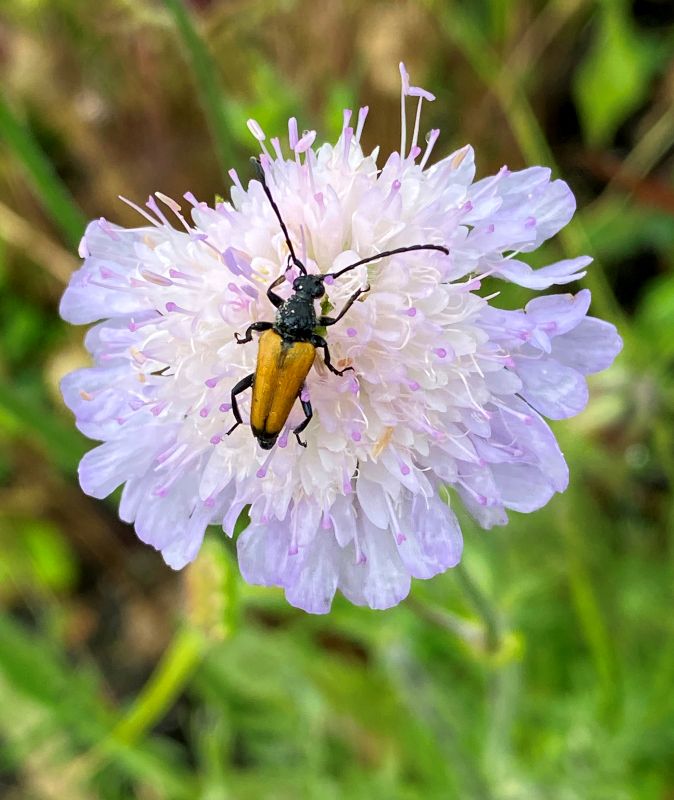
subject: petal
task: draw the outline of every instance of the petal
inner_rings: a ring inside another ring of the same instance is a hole
[[[523,287],[540,290],[548,288],[553,285],[565,284],[581,279],[586,274],[584,267],[588,266],[592,261],[591,257],[583,256],[578,258],[562,260],[546,267],[539,268],[534,270],[528,265],[520,261],[512,259],[504,259],[498,266],[494,274],[508,281]]]
[[[363,548],[367,559],[367,571],[363,591],[364,598],[370,608],[382,610],[396,605],[404,599],[409,593],[411,582],[409,573],[404,567],[396,547],[392,533],[388,531],[383,531],[364,521],[364,537],[365,543]]]
[[[159,450],[157,444],[159,439],[159,449],[168,432],[155,426],[148,426],[143,430],[135,430],[133,435],[106,442],[85,454],[80,463],[78,472],[81,486],[84,492],[99,499],[106,497],[129,478],[142,476],[149,468],[155,455]]]
[[[544,474],[536,466],[525,464],[494,464],[492,468],[492,473],[500,492],[503,504],[508,508],[521,512],[532,512],[546,504],[554,493],[554,489]]]
[[[583,320],[576,328],[562,336],[553,339],[551,355],[561,363],[576,370],[585,375],[599,372],[609,367],[622,349],[623,343],[614,325],[595,318],[590,317]]]
[[[398,541],[398,551],[404,565],[413,577],[427,579],[456,565],[461,558],[462,546],[461,530],[455,515],[445,503],[437,497],[427,498],[415,495],[410,508],[409,517],[401,520],[405,538]]]
[[[589,309],[592,294],[586,289],[579,292],[574,296],[570,294],[548,295],[533,299],[525,306],[526,318],[545,331],[551,338],[566,333],[579,325]]]
[[[329,612],[338,582],[340,555],[333,534],[328,531],[320,531],[302,555],[302,562],[294,580],[286,585],[286,598],[291,605],[298,607],[309,613],[322,614]]]
[[[266,523],[252,522],[239,536],[237,542],[237,551],[240,571],[243,577],[248,583],[269,586],[284,586],[284,575],[287,567],[290,536],[289,527],[276,519]]]
[[[523,383],[520,395],[537,410],[542,414],[552,419],[562,419],[576,415],[586,406],[588,399],[588,389],[584,377],[574,369],[565,366],[552,358],[533,359],[533,358],[514,357],[517,372]]]

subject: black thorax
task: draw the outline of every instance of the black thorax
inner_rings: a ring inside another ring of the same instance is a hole
[[[317,325],[317,317],[314,306],[315,298],[301,292],[295,292],[278,309],[274,326],[274,330],[285,340],[296,341],[309,341]]]

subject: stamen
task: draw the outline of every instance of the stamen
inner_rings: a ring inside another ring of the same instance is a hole
[[[422,158],[420,164],[421,169],[424,169],[427,162],[430,156],[434,146],[440,134],[440,129],[432,129],[427,136],[427,144],[426,149]]]
[[[180,205],[175,200],[160,192],[155,192],[155,196],[163,202],[170,208],[181,223],[187,232],[191,232],[192,230],[181,212],[182,210]]]
[[[291,117],[288,122],[289,144],[291,150],[295,151],[295,149],[299,140],[298,135],[298,130],[297,121],[295,117]]]
[[[235,169],[231,169],[227,172],[233,182],[239,189],[243,190],[243,187],[238,175],[237,171]]]
[[[355,134],[355,141],[360,142],[361,137],[364,126],[369,110],[369,106],[364,106],[359,109],[358,120],[357,126]]]
[[[406,124],[405,103],[405,99],[407,92],[409,89],[409,76],[406,70],[403,62],[399,62],[399,69],[401,77],[401,134],[400,155],[401,159],[404,158],[404,154],[406,149]]]
[[[172,228],[172,227],[168,220],[159,207],[154,197],[150,195],[147,200],[146,205],[150,210],[154,212],[164,224],[167,228]]]
[[[163,227],[158,221],[137,204],[120,195],[119,194],[119,199],[121,200],[140,214],[152,224],[156,227]]]
[[[273,147],[278,160],[283,162],[283,154],[279,138],[275,137],[270,140]]]
[[[417,110],[415,119],[415,123],[413,131],[412,142],[410,154],[410,157],[412,153],[412,149],[416,147],[418,139],[419,130],[422,105],[424,97],[420,96],[417,106]]]
[[[169,279],[155,272],[148,269],[141,269],[140,273],[145,280],[154,284],[161,286],[170,286],[174,283]]]
[[[349,159],[350,147],[354,132],[352,127],[348,127],[344,132],[344,138],[343,161],[344,165],[348,167]]]
[[[179,306],[174,302],[168,302],[165,306],[167,312],[172,313],[180,313],[185,314],[189,316],[196,316],[196,312],[183,308]]]
[[[310,130],[304,132],[302,137],[299,140],[295,146],[294,150],[297,155],[303,153],[310,148],[316,138],[317,134],[315,130]]]

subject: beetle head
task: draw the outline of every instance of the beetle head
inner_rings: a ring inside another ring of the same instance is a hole
[[[299,294],[312,299],[316,299],[322,297],[325,293],[323,282],[323,276],[319,275],[302,275],[293,280],[293,290]]]

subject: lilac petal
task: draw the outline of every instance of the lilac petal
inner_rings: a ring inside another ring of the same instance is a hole
[[[338,497],[330,510],[330,515],[336,540],[340,547],[345,547],[352,541],[356,527],[356,517],[351,499],[341,496]]]
[[[408,519],[400,521],[409,528],[402,531],[405,538],[398,542],[398,551],[405,567],[413,577],[427,579],[456,565],[461,558],[462,546],[461,530],[455,515],[446,504],[437,497],[425,498],[415,494]]]
[[[397,551],[393,536],[390,531],[380,530],[364,519],[362,526],[363,549],[366,561],[363,565],[350,560],[343,564],[342,573],[348,573],[340,577],[340,588],[347,598],[359,605],[364,601],[370,608],[382,610],[396,605],[408,595],[411,583],[409,573],[404,567]]]
[[[461,499],[462,503],[470,514],[483,529],[488,530],[495,526],[505,526],[508,522],[508,518],[502,503],[496,502],[489,505],[483,505],[476,501],[475,497],[459,485],[456,489]]]
[[[520,261],[512,259],[504,259],[494,274],[522,287],[541,290],[546,289],[553,285],[566,284],[580,279],[586,274],[584,267],[588,266],[593,260],[589,257],[585,256],[577,258],[562,260],[546,267],[534,270],[528,265]]]
[[[515,356],[516,370],[523,383],[523,388],[520,393],[527,402],[542,414],[552,419],[563,419],[579,413],[586,406],[588,399],[588,390],[584,377],[574,369],[565,366],[552,358],[533,359]]]
[[[485,529],[489,529],[495,525],[505,525],[507,521],[507,516],[502,504],[499,490],[494,480],[491,470],[488,466],[476,467],[472,465],[466,465],[461,474],[460,481],[455,487],[464,505],[474,519]]]
[[[110,438],[119,432],[119,419],[128,415],[130,410],[129,403],[134,397],[128,390],[128,384],[125,379],[128,373],[128,367],[124,365],[116,367],[100,367],[80,369],[70,373],[62,379],[60,386],[66,406],[75,414],[77,427],[89,438],[103,440]]]
[[[356,482],[356,493],[362,509],[370,522],[378,528],[383,529],[387,529],[389,525],[390,517],[388,508],[386,502],[385,491],[383,487],[373,481],[369,480],[361,475]]]
[[[138,261],[135,251],[136,245],[146,233],[146,229],[128,230],[106,223],[103,227],[98,219],[88,225],[83,239],[88,255],[83,266],[72,275],[68,286],[61,300],[60,314],[66,321],[76,324],[84,324],[104,319],[137,313],[143,313],[151,310],[143,293],[129,291],[128,279],[135,272]],[[108,271],[114,272],[114,277],[105,277]]]
[[[70,282],[60,302],[59,313],[64,320],[73,324],[86,324],[106,318],[145,312],[149,309],[146,298],[139,294],[123,293],[110,289],[94,286],[93,281],[98,279],[93,266],[87,264],[71,276]]]
[[[596,373],[609,367],[622,349],[623,343],[614,325],[595,318],[590,317],[583,320],[576,328],[562,336],[553,339],[551,355],[561,363],[576,370],[584,375]]]
[[[148,426],[143,430],[136,431],[136,435],[109,441],[86,453],[79,465],[79,478],[83,491],[91,496],[101,499],[107,496],[119,486],[131,477],[140,477],[147,471],[157,450],[158,433],[162,438],[158,441],[163,441],[164,431],[159,431],[153,426]]]
[[[322,614],[329,612],[338,584],[340,554],[334,538],[330,532],[321,531],[302,554],[302,563],[294,581],[286,584],[286,598],[291,605],[298,607],[309,613]]]
[[[251,584],[270,586],[280,586],[285,585],[285,576],[289,556],[290,532],[288,526],[277,520],[271,520],[265,523],[253,522],[239,535],[237,542],[237,551],[240,571],[244,579]]]
[[[474,152],[472,146],[466,145],[430,167],[427,173],[429,181],[437,182],[439,188],[449,191],[457,185],[464,187],[470,186],[476,172]]]
[[[591,299],[591,294],[589,290],[585,289],[574,295],[569,294],[544,296],[533,299],[526,305],[525,310],[527,318],[546,331],[552,337],[564,334],[576,327],[586,315]]]
[[[553,236],[570,221],[575,211],[576,205],[574,196],[567,184],[562,180],[549,181],[550,172],[547,168],[534,167],[505,175],[498,184],[497,190],[503,201],[501,207],[491,218],[494,223],[508,219],[520,219],[529,223],[534,234],[531,244],[520,248],[526,252],[536,249],[541,243]]]
[[[524,401],[516,397],[510,397],[503,401],[503,407],[489,408],[492,418],[493,442],[522,453],[520,458],[510,456],[510,461],[514,463],[520,460],[537,465],[558,492],[564,491],[568,484],[569,473],[567,465],[553,433],[545,421]],[[487,450],[476,448],[489,462],[496,463],[487,454]],[[508,463],[507,456],[500,461]],[[506,411],[505,407],[511,409],[513,413]],[[502,448],[499,453],[507,454]]]
[[[540,508],[548,502],[554,493],[554,489],[543,473],[533,465],[525,464],[497,464],[492,467],[493,476],[501,494],[503,504],[510,509],[525,513],[531,512]]]

